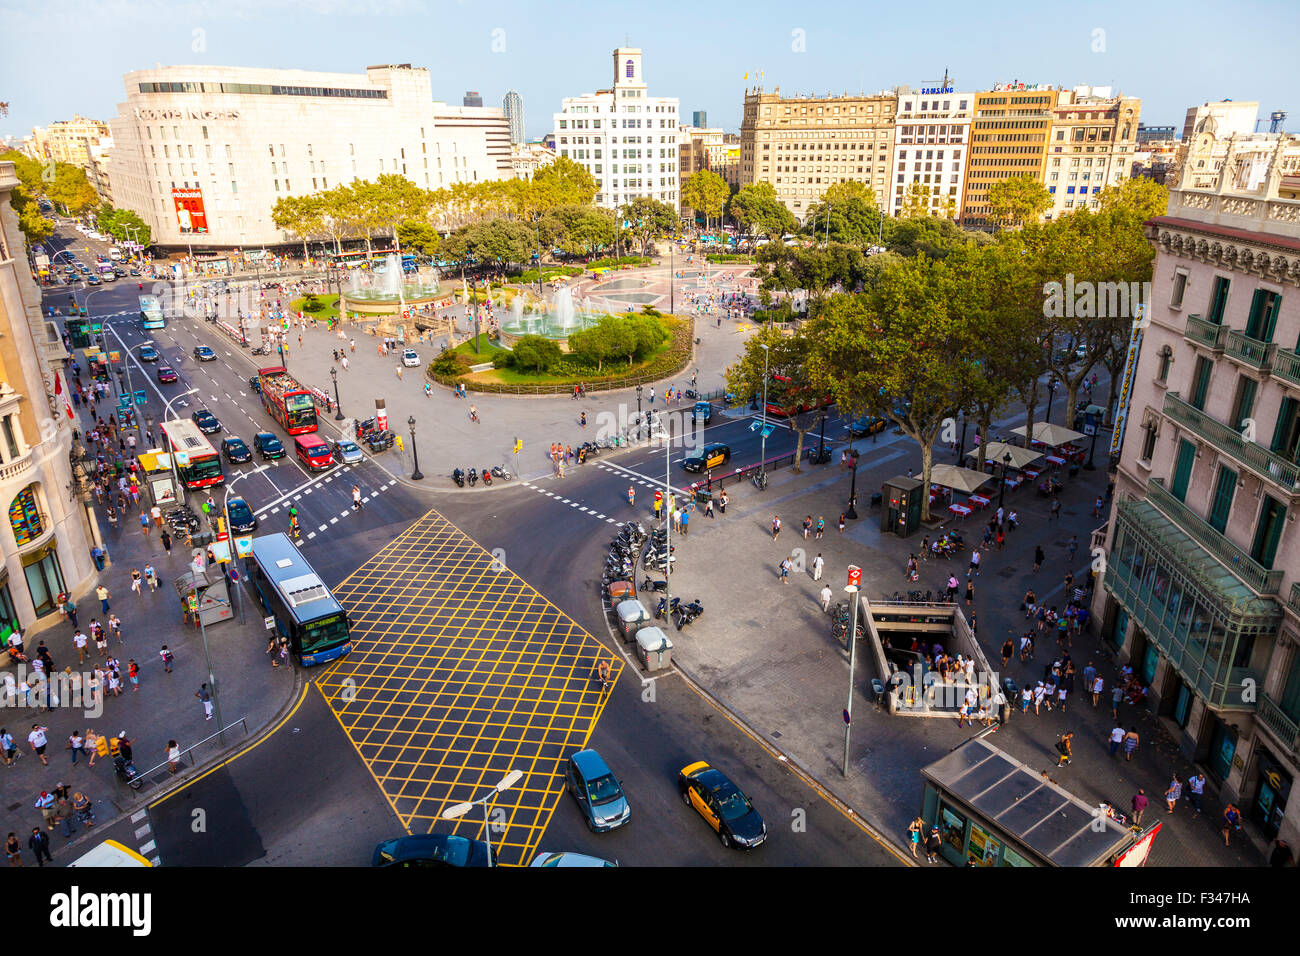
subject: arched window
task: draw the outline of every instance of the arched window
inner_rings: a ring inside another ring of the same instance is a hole
[[[634,62],[631,58],[625,61],[625,74],[626,78],[630,79],[634,78]]]
[[[9,518],[16,542],[20,547],[38,538],[44,531],[41,515],[37,506],[36,485],[32,484],[23,489],[12,501],[9,507]]]

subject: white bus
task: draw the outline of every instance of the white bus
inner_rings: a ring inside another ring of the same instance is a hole
[[[152,863],[138,853],[113,840],[106,840],[67,865],[71,867],[153,867]]]

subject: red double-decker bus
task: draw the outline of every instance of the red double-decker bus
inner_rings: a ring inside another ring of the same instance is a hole
[[[193,422],[188,420],[171,420],[161,423],[161,429],[165,451],[172,455],[177,475],[186,488],[193,490],[223,484],[224,476],[219,455],[207,439]]]
[[[819,408],[827,408],[834,404],[833,396],[825,396],[818,401],[815,395],[809,387],[796,385],[787,377],[773,372],[768,390],[766,411],[769,416],[786,417]]]
[[[318,426],[316,413],[312,392],[291,376],[282,365],[259,369],[259,385],[263,404],[272,416],[289,435],[294,435],[315,432]]]

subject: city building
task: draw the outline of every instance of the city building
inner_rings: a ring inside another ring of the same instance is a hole
[[[27,154],[36,159],[48,159],[85,168],[90,166],[92,148],[104,144],[111,147],[111,138],[108,124],[102,121],[85,118],[78,115],[71,120],[52,123],[47,128],[34,128]]]
[[[1199,763],[1248,820],[1247,832],[1261,840],[1300,841],[1300,814],[1286,812],[1300,757],[1300,431],[1300,137],[1252,133],[1223,140],[1201,131],[1164,214],[1147,222],[1146,232],[1157,253],[1135,364],[1124,376],[1119,421],[1125,424],[1110,520],[1093,535],[1093,546],[1102,548],[1104,572],[1091,600],[1103,639],[1110,642],[1148,689],[1148,702],[1189,758]]]
[[[524,111],[524,105],[522,95],[514,90],[508,90],[503,98],[503,110],[509,126],[511,146],[517,146],[523,144],[525,140]]]
[[[112,138],[106,138],[102,143],[91,146],[89,153],[89,164],[85,169],[88,180],[102,201],[110,206],[114,205],[109,170],[109,166],[112,149]]]
[[[895,173],[888,209],[892,216],[900,216],[904,201],[914,183],[920,182],[930,196],[929,211],[931,215],[955,219],[962,209],[967,150],[976,94],[972,92],[956,92],[947,87],[937,86],[915,91],[905,87],[899,89],[897,122],[894,129]]]
[[[699,129],[708,128],[707,117],[707,111],[698,110],[693,112],[692,117],[692,126]]]
[[[462,105],[466,107],[483,107],[483,102],[481,94],[477,91],[467,91],[464,95]]]
[[[1233,135],[1248,135],[1254,133],[1259,110],[1259,101],[1225,101],[1208,102],[1199,106],[1192,107],[1187,110],[1181,137],[1183,141],[1189,140],[1195,133],[1206,132],[1223,139]]]
[[[1172,185],[1176,184],[1180,165],[1180,143],[1174,139],[1167,140],[1154,140],[1139,144],[1132,166],[1131,176],[1148,178],[1160,184]]]
[[[215,66],[169,66],[126,74],[126,100],[110,124],[115,145],[108,163],[114,205],[134,211],[151,226],[155,244],[176,247],[224,247],[292,244],[299,238],[274,227],[270,212],[279,197],[308,194],[346,182],[396,173],[427,189],[512,176],[508,127],[500,109],[451,106],[433,100],[429,70],[404,64],[374,66],[359,74]]]
[[[540,143],[523,143],[511,147],[511,162],[513,177],[528,180],[542,167],[554,162],[556,157],[555,150]]]
[[[71,454],[74,448],[67,381],[56,383],[55,374],[67,354],[55,325],[42,317],[40,293],[27,266],[25,242],[11,204],[11,193],[18,183],[12,162],[0,162],[0,497],[8,516],[0,530],[0,628],[5,637],[15,622],[23,632],[58,620],[56,597],[64,590],[78,597],[94,582],[95,569],[90,550],[97,540],[84,486],[75,476]]]
[[[618,48],[613,52],[614,78],[613,88],[563,99],[561,111],[553,115],[553,132],[558,156],[566,156],[588,169],[597,182],[596,205],[615,209],[643,195],[677,207],[679,200],[679,99],[649,96],[642,72],[642,50],[635,48]]]
[[[1177,128],[1173,126],[1149,126],[1139,122],[1137,134],[1137,142],[1142,145],[1150,143],[1177,140]]]
[[[1081,86],[1061,93],[1054,109],[1044,178],[1054,204],[1043,216],[1048,219],[1058,218],[1079,208],[1098,209],[1102,189],[1119,184],[1132,175],[1141,105],[1141,99],[1111,94],[1111,88]]]
[[[966,165],[964,199],[961,214],[962,225],[971,226],[993,226],[992,210],[987,201],[988,190],[995,182],[1027,174],[1042,183],[1049,136],[1061,90],[1035,84],[1012,83],[995,86],[993,90],[976,93]]]
[[[740,184],[771,182],[781,201],[800,222],[832,183],[856,181],[869,185],[883,202],[892,169],[898,94],[890,92],[822,97],[782,96],[778,88],[769,94],[757,87],[746,90],[740,140]]]
[[[720,176],[731,185],[738,187],[740,179],[740,135],[728,133],[719,128],[709,128],[682,127],[679,131],[679,174],[683,181],[697,171],[706,169]],[[685,213],[687,207],[683,206],[681,211]]]

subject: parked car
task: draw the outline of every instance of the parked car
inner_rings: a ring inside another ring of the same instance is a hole
[[[286,452],[283,444],[277,436],[269,432],[259,432],[254,437],[254,448],[261,456],[264,461],[284,457]]]
[[[228,500],[226,508],[230,531],[234,533],[250,533],[258,528],[258,520],[245,500],[239,496]]]
[[[765,842],[767,835],[766,825],[745,794],[723,774],[702,760],[681,769],[678,778],[678,789],[684,803],[694,808],[717,833],[722,844],[727,847],[753,848]]]
[[[532,868],[610,868],[619,866],[616,862],[612,862],[593,856],[569,852],[543,852],[536,855],[528,866]]]
[[[630,822],[630,808],[620,782],[595,749],[586,749],[576,753],[566,762],[565,785],[582,811],[588,828],[594,832],[604,832],[621,827]]]
[[[454,835],[438,834],[423,834],[407,836],[382,842],[375,849],[372,860],[373,866],[426,867],[487,867],[493,865],[490,849],[484,842]]]
[[[709,443],[704,446],[699,454],[685,458],[682,463],[682,467],[689,472],[701,472],[727,463],[731,457],[731,452],[728,445],[721,443]]]
[[[221,451],[230,463],[244,463],[252,460],[252,454],[242,439],[236,436],[229,436],[221,441]]]

